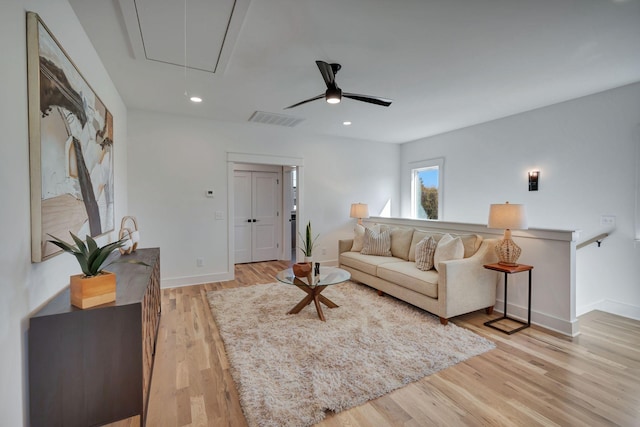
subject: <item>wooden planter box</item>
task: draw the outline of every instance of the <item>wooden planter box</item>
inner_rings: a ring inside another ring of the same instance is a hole
[[[87,278],[82,274],[74,275],[70,277],[70,297],[72,305],[79,308],[84,309],[111,302],[116,301],[116,274],[104,270],[103,273],[97,276]]]

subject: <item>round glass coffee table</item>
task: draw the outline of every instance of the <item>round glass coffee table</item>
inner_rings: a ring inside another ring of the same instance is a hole
[[[325,319],[320,302],[330,308],[336,308],[339,306],[321,294],[321,293],[327,286],[339,284],[349,280],[351,276],[349,272],[340,268],[320,266],[320,272],[319,276],[310,276],[306,278],[301,278],[295,277],[291,268],[278,272],[276,275],[277,280],[283,283],[296,286],[307,294],[297,305],[290,310],[287,314],[296,314],[313,301],[315,305],[320,320],[325,321]]]

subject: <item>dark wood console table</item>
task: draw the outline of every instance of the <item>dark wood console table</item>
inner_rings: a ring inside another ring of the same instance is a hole
[[[144,425],[155,350],[156,339],[161,310],[160,291],[160,248],[140,249],[124,258],[145,261],[150,267],[126,263],[112,264],[106,269],[115,273],[117,277],[116,301],[85,310],[71,306],[68,288],[31,316],[28,335],[30,426],[83,426],[101,425],[138,415]]]

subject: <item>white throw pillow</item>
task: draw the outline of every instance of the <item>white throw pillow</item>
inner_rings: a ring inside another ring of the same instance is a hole
[[[388,227],[383,225],[376,224],[368,227],[366,227],[360,224],[356,224],[356,226],[354,229],[354,236],[351,250],[349,251],[356,252],[361,252],[363,248],[364,244],[364,237],[366,228],[370,228],[374,231],[378,233],[384,229],[388,229]]]
[[[379,232],[379,233],[372,229],[366,228],[365,232],[363,248],[361,254],[365,255],[392,256],[391,249],[390,251],[391,243],[390,233],[389,229],[385,229]]]
[[[354,229],[354,235],[353,242],[351,250],[353,252],[359,252],[362,250],[364,242],[365,227],[364,226],[360,224],[356,224],[356,226]]]
[[[406,260],[408,260],[408,255],[414,232],[413,228],[394,227],[390,229],[391,243],[391,250],[392,256]]]
[[[463,259],[464,255],[464,246],[460,237],[453,238],[451,235],[447,234],[441,238],[437,245],[434,255],[434,266],[436,270],[438,270],[440,262],[457,259]]]
[[[434,256],[437,245],[436,241],[433,237],[427,236],[420,241],[416,246],[415,253],[416,259],[415,263],[417,268],[423,271],[427,271],[433,268],[434,264]]]

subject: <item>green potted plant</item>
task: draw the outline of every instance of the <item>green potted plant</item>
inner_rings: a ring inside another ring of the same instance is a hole
[[[293,265],[294,274],[298,277],[306,277],[310,275],[312,268],[312,254],[314,245],[316,240],[319,236],[319,234],[313,237],[310,220],[306,227],[305,235],[303,236],[300,232],[299,234],[301,241],[302,245],[300,247],[305,257],[305,261],[301,263],[297,263]]]
[[[138,260],[114,260],[107,262],[109,255],[115,250],[123,246],[126,239],[122,239],[99,247],[94,239],[90,236],[86,235],[86,244],[79,237],[69,232],[76,245],[70,244],[54,236],[48,235],[54,240],[47,240],[62,249],[62,250],[75,256],[82,270],[82,274],[70,276],[70,284],[71,304],[79,308],[84,309],[114,301],[116,297],[116,278],[115,274],[104,270],[107,266],[117,262],[123,262],[148,266],[148,264]]]
[[[305,261],[311,262],[312,253],[315,242],[319,236],[319,234],[312,238],[312,232],[311,225],[310,220],[306,227],[305,237],[299,233],[302,241],[301,251],[302,250],[305,256]]]

